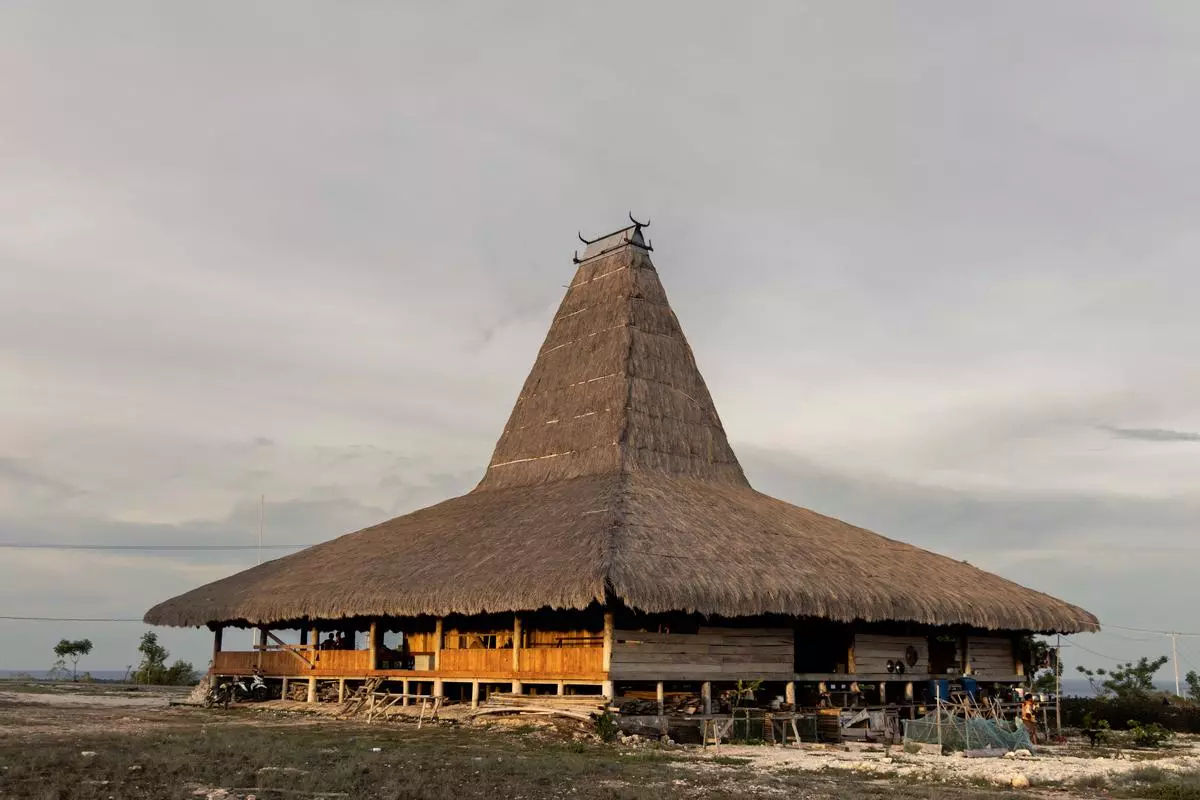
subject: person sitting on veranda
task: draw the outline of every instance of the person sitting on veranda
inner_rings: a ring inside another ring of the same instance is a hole
[[[344,650],[351,649],[348,644],[347,639],[344,633],[339,632],[336,643],[335,649],[340,650]]]
[[[333,633],[329,633],[326,640],[320,643],[320,650],[331,650],[336,649],[336,643]]]

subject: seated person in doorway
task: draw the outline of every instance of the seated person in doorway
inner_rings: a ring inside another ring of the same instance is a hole
[[[320,650],[331,650],[336,649],[336,642],[333,633],[329,633],[327,637],[320,645]]]
[[[351,648],[347,643],[347,639],[344,633],[339,632],[337,639],[335,649],[340,650],[346,650]]]

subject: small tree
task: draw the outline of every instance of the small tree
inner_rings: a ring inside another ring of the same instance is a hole
[[[72,663],[72,680],[78,680],[77,666],[81,657],[90,653],[93,647],[92,641],[85,639],[70,641],[63,638],[54,648],[54,652],[57,657],[56,668],[66,659],[70,659]]]
[[[1200,703],[1200,674],[1193,670],[1186,673],[1185,680],[1188,687],[1187,698],[1193,702]]]
[[[137,650],[143,655],[138,669],[134,674],[134,680],[138,683],[161,685],[188,685],[196,680],[195,669],[191,663],[179,659],[168,668],[166,662],[170,654],[158,641],[157,636],[154,632],[146,632],[141,639]]]
[[[1114,696],[1120,699],[1130,699],[1143,698],[1155,690],[1153,679],[1156,672],[1170,660],[1167,656],[1162,656],[1151,661],[1148,657],[1143,657],[1137,662],[1126,662],[1109,671],[1102,668],[1092,670],[1079,665],[1076,669],[1087,678],[1097,696],[1103,697]]]
[[[156,633],[149,631],[143,635],[137,648],[142,657],[137,671],[134,677],[136,683],[161,684],[166,671],[165,663],[170,654],[158,641]]]

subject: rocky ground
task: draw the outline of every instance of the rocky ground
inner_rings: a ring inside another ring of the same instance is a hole
[[[757,746],[677,747],[628,736],[608,745],[577,722],[500,718],[479,725],[452,713],[441,723],[421,727],[402,717],[375,724],[337,720],[271,704],[220,711],[167,705],[176,693],[100,691],[12,692],[0,687],[0,800],[12,798],[225,798],[489,798],[579,798],[908,797],[935,800],[1013,797],[1148,797],[1166,800],[1200,800],[1200,751],[1193,742],[1156,752],[1095,750],[1077,744],[1018,759],[972,759],[867,746],[778,748]]]

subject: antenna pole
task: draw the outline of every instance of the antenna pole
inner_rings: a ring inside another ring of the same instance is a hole
[[[260,510],[259,519],[258,542],[258,563],[262,564],[263,525],[263,523],[265,500],[265,494],[260,494]]]

